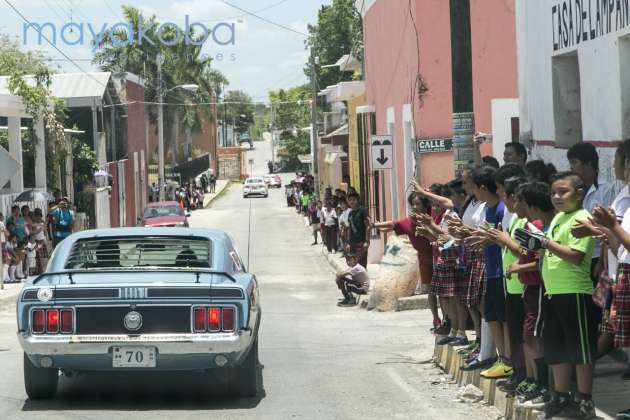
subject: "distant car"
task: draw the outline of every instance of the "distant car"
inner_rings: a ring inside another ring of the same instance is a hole
[[[191,215],[185,213],[176,201],[166,201],[162,202],[158,202],[150,203],[145,209],[139,226],[148,227],[187,227],[189,226],[187,218]]]
[[[261,318],[260,301],[257,280],[245,267],[231,237],[221,230],[170,228],[115,228],[83,231],[69,236],[54,250],[46,272],[26,283],[17,300],[17,338],[23,350],[23,370],[26,392],[30,399],[52,398],[56,395],[61,372],[66,376],[89,371],[98,376],[107,371],[116,373],[186,371],[205,373],[208,381],[217,382],[233,396],[254,397],[259,386],[258,333]]]
[[[280,177],[277,175],[266,175],[263,177],[265,181],[269,188],[275,187],[273,188],[280,188],[282,187],[282,183]]]
[[[261,195],[268,198],[268,187],[263,177],[253,177],[247,179],[243,187],[243,198],[246,198],[252,195]]]
[[[239,140],[239,144],[241,147],[244,143],[248,143],[250,149],[254,149],[254,145],[252,140],[250,136],[249,138],[249,135],[245,133],[244,133],[240,135]]]

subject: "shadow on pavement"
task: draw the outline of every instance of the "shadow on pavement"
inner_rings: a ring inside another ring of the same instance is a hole
[[[237,398],[227,395],[226,387],[216,379],[214,375],[206,373],[174,372],[158,373],[159,372],[143,373],[93,372],[75,375],[70,378],[60,377],[59,391],[56,398],[47,400],[26,400],[22,408],[23,412],[55,410],[71,411],[76,410],[109,410],[132,411],[167,410],[206,410],[249,409],[257,407],[266,395],[264,388],[262,371],[265,366],[258,364],[258,389],[257,396],[253,398]]]

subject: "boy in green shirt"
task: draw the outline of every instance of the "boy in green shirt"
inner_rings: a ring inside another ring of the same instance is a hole
[[[592,418],[596,415],[592,399],[593,365],[597,350],[597,310],[591,298],[593,288],[590,276],[590,265],[595,241],[591,237],[577,238],[573,235],[571,229],[577,223],[589,217],[589,213],[581,207],[586,188],[579,176],[571,172],[562,172],[552,176],[551,199],[557,213],[550,225],[546,237],[542,234],[519,230],[515,235],[524,246],[534,250],[543,249],[544,253],[542,271],[542,275],[546,291],[543,338],[545,359],[552,368],[554,380],[555,395],[545,406],[545,414],[547,418],[555,416],[570,418]],[[577,379],[577,393],[574,397],[569,394],[572,373],[575,368]]]

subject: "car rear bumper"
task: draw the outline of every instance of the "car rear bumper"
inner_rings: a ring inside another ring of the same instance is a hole
[[[135,336],[117,335],[34,336],[24,333],[18,333],[18,339],[26,354],[36,366],[41,366],[40,360],[44,355],[52,358],[54,367],[79,370],[185,370],[217,368],[214,358],[219,355],[225,356],[228,360],[227,366],[238,365],[252,344],[254,337],[248,330],[237,333],[186,334],[151,334]],[[148,346],[156,348],[156,368],[112,368],[112,347],[125,346]]]

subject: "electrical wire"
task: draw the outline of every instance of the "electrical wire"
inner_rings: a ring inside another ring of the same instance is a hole
[[[200,106],[223,105],[269,105],[273,103],[274,105],[281,104],[311,104],[313,100],[299,100],[295,101],[255,101],[249,102],[237,101],[217,102],[181,103],[163,102],[137,101],[122,102],[117,104],[107,104],[103,105],[103,108],[126,106],[135,104],[148,105],[177,106],[195,107]]]
[[[75,61],[69,57],[66,53],[59,49],[47,36],[40,32],[40,36],[50,45],[69,61],[79,70],[86,75],[92,79],[97,83],[107,89],[107,85],[103,84],[102,82],[86,71]],[[22,12],[18,9],[8,0],[4,0],[6,4],[18,14],[27,24],[32,25],[32,23],[26,18]]]
[[[229,6],[238,10],[267,23],[278,27],[294,33],[308,38],[309,36],[308,34],[295,30],[289,27],[279,23],[270,20],[258,15],[254,13],[241,8],[224,0],[223,3]]]
[[[53,8],[49,0],[44,0],[47,6],[60,20],[60,22],[65,20],[65,17],[61,16],[57,10]]]

